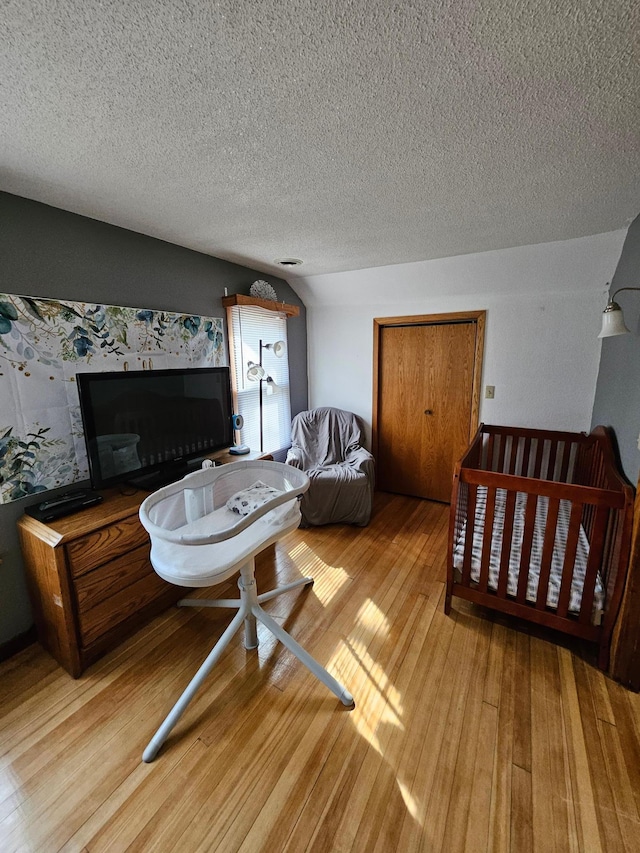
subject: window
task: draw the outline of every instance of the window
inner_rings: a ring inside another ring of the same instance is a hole
[[[286,316],[282,313],[251,306],[233,306],[229,308],[230,353],[235,411],[244,417],[244,426],[241,432],[241,441],[255,451],[260,451],[260,387],[262,386],[263,439],[262,451],[272,452],[289,447],[291,423],[288,354],[286,349],[282,357],[277,357],[272,349],[265,347],[279,341],[287,342]],[[260,341],[262,341],[262,363],[265,373],[272,381],[254,381],[247,378],[248,363],[258,364],[260,360]]]

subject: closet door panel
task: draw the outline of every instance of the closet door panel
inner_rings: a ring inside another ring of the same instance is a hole
[[[472,406],[476,337],[476,325],[473,321],[411,325],[385,326],[381,331],[378,365],[378,443],[377,476],[379,489],[446,502],[450,500],[453,467],[468,445]]]

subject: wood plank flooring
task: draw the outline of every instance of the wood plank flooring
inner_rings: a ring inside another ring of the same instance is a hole
[[[228,622],[228,612],[172,608],[74,682],[36,645],[0,665],[0,849],[4,851],[309,851],[604,851],[640,851],[640,697],[608,679],[594,667],[591,651],[540,631],[518,630],[515,623],[455,598],[450,618],[443,611],[448,506],[378,493],[372,523],[365,529],[336,526],[298,531],[260,557],[257,577],[261,591],[309,573],[316,579],[313,588],[284,594],[266,608],[354,693],[357,708],[349,712],[286,651],[266,635],[258,651],[246,652],[238,635],[152,765],[141,763],[142,749]],[[234,595],[232,583],[216,590],[218,597]]]

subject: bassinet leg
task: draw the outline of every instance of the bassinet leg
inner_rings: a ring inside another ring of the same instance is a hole
[[[354,699],[350,692],[323,667],[303,648],[274,620],[257,604],[252,609],[254,614],[262,624],[266,626],[271,633],[311,671],[313,675],[330,689],[340,700],[344,705],[351,708],[355,707]]]
[[[164,742],[186,709],[189,703],[202,683],[218,661],[236,632],[241,626],[246,614],[246,606],[241,608],[220,638],[161,725],[145,749],[143,755],[143,762],[148,763],[153,761]]]
[[[245,619],[244,626],[245,630],[244,635],[244,646],[246,650],[252,650],[258,648],[258,642],[256,618],[250,613]]]
[[[241,596],[242,600],[247,602],[246,615],[244,624],[245,632],[244,643],[245,649],[250,650],[256,649],[258,646],[257,625],[255,616],[251,611],[251,606],[257,603],[257,588],[254,574],[255,568],[255,560],[252,558],[241,570],[238,586],[241,592]]]

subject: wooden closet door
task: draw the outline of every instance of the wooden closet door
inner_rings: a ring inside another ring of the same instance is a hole
[[[454,465],[469,444],[471,421],[477,326],[475,322],[452,322],[420,325],[385,326],[381,330],[378,357],[378,448],[377,471],[378,486],[383,490],[446,502],[450,501]]]

